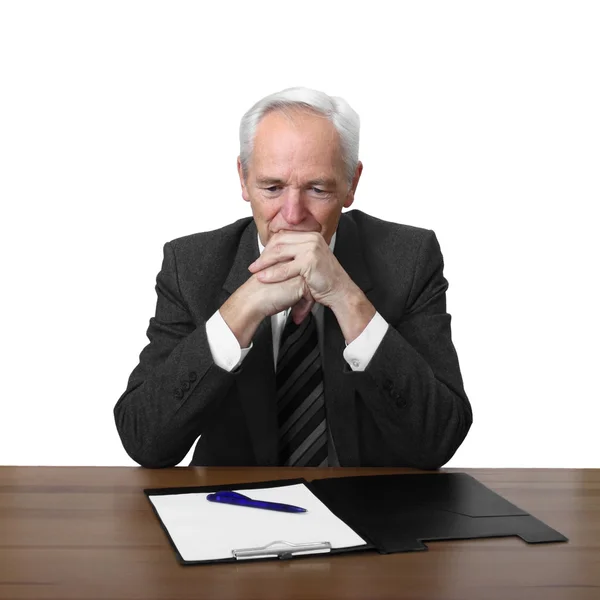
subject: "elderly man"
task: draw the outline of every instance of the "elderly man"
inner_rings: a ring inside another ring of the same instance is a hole
[[[126,452],[143,467],[177,466],[198,439],[191,465],[400,466],[434,469],[446,464],[463,441],[472,423],[472,412],[463,385],[446,309],[442,254],[433,231],[383,221],[358,210],[341,213],[352,205],[363,167],[358,159],[359,117],[343,99],[305,88],[291,88],[259,100],[241,119],[238,167],[243,199],[250,203],[253,215],[216,230],[187,236],[165,243],[163,266],[157,277],[157,307],[147,332],[149,340],[113,413]]]

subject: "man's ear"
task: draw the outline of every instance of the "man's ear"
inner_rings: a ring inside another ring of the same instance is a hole
[[[355,193],[363,168],[363,164],[359,161],[356,168],[351,187],[344,202],[343,207],[348,208],[353,204],[354,200]]]
[[[242,196],[245,201],[249,202],[250,200],[247,188],[244,179],[242,166],[240,156],[237,156],[237,168],[241,186],[242,190]]]

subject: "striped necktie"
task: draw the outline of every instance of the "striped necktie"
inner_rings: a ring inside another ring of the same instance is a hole
[[[276,376],[279,434],[279,464],[287,466],[327,466],[327,437],[322,369],[315,318],[310,312],[299,326],[292,321],[291,310],[281,338],[277,363]]]

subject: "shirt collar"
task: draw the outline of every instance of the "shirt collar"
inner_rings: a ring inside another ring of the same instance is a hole
[[[337,235],[337,228],[332,237],[329,247],[332,252],[334,251],[336,237]],[[265,247],[261,244],[260,235],[257,233],[259,251],[261,255]]]

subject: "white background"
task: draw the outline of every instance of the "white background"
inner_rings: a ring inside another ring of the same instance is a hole
[[[166,240],[219,227],[251,213],[242,199],[235,167],[240,116],[260,97],[300,84],[346,98],[362,118],[360,157],[365,166],[354,207],[384,219],[434,229],[442,246],[450,286],[446,298],[466,389],[473,407],[474,425],[448,467],[600,467],[598,370],[599,340],[597,209],[600,198],[600,7],[596,2],[310,2],[131,2],[3,2],[0,6],[0,170],[2,286],[1,303],[0,465],[131,465],[115,429],[112,411],[148,339],[144,336],[157,301],[154,286]]]

